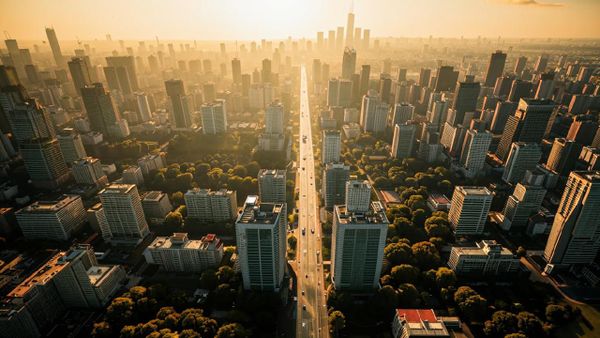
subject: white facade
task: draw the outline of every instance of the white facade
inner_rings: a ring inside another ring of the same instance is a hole
[[[65,128],[62,132],[57,135],[57,140],[58,138],[60,148],[66,163],[71,166],[74,161],[88,156],[87,155],[83,145],[82,140],[79,134],[75,132],[72,128]]]
[[[283,134],[284,130],[284,109],[283,105],[279,102],[272,102],[267,108],[265,112],[265,133],[270,134]]]
[[[324,130],[323,133],[322,146],[322,150],[321,154],[322,158],[322,163],[325,164],[340,161],[341,145],[341,133],[336,130]]]
[[[477,247],[453,247],[451,251],[448,263],[449,267],[458,275],[464,274],[487,275],[491,275],[500,276],[507,273],[513,273],[519,270],[520,263],[519,258],[507,249],[498,244],[493,240],[484,240],[477,243]]]
[[[369,210],[371,201],[371,184],[367,181],[361,181],[353,179],[354,180],[349,180],[346,184],[346,194],[345,206],[348,212],[365,212]]]
[[[75,179],[77,183],[82,184],[101,186],[107,184],[108,182],[107,178],[102,169],[102,165],[99,159],[91,157],[85,157],[73,162],[72,171]]]
[[[258,174],[258,184],[260,200],[264,203],[286,203],[286,170],[265,169],[261,169]]]
[[[227,190],[224,189],[216,191],[212,191],[208,189],[200,189],[197,188],[190,190],[184,195],[188,218],[197,219],[206,222],[221,222],[231,220],[235,218],[237,214],[237,196],[235,191]]]
[[[129,184],[111,184],[99,193],[102,204],[111,235],[111,241],[136,242],[140,241],[148,235],[149,231],[147,223],[145,219],[140,197],[136,186]]]
[[[204,134],[214,134],[225,133],[227,130],[227,116],[226,105],[225,100],[217,100],[213,103],[205,104],[201,107],[201,116],[203,131]]]
[[[454,191],[448,216],[449,221],[456,235],[475,235],[483,233],[484,228],[493,197],[492,193],[486,187],[457,186]]]
[[[38,201],[16,212],[15,216],[24,236],[29,239],[39,239],[59,241],[65,241],[71,238],[72,234],[79,229],[85,220],[85,210],[80,196],[74,195],[63,195],[58,200],[52,201]]]
[[[200,240],[190,240],[187,233],[175,233],[171,236],[167,237],[158,237],[145,249],[144,254],[147,263],[160,265],[165,271],[194,272],[200,272],[210,267],[218,267],[222,259],[224,250],[224,246],[220,239],[213,234],[209,234],[205,236]]]
[[[491,133],[484,131],[480,131],[469,129],[466,133],[460,159],[461,164],[465,170],[465,176],[471,178],[480,174],[484,166],[487,153],[489,149],[492,139]]]
[[[416,134],[417,126],[413,124],[394,124],[394,131],[391,149],[391,157],[401,159],[413,157],[414,147],[416,138]]]
[[[513,184],[517,183],[523,179],[526,171],[535,169],[542,155],[541,147],[536,143],[513,142],[505,166],[502,178],[505,182]]]

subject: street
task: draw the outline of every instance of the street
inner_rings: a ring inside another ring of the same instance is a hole
[[[297,337],[329,337],[327,310],[325,304],[325,291],[322,271],[321,242],[321,226],[319,220],[318,199],[315,184],[315,169],[308,90],[306,67],[302,65],[301,70],[300,103],[300,122],[298,172],[299,198],[298,202],[299,216],[298,230],[296,234],[298,239],[296,259],[298,268],[297,275],[298,304],[297,329]]]

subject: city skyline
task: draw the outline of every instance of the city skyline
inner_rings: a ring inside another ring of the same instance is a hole
[[[46,40],[42,28],[52,26],[59,32],[60,40],[104,40],[109,33],[113,39],[153,39],[157,36],[162,39],[193,40],[236,40],[302,38],[314,39],[317,31],[327,31],[346,24],[346,14],[353,9],[356,14],[355,26],[371,29],[372,37],[456,37],[475,38],[479,36],[494,38],[600,38],[600,21],[594,19],[594,13],[600,12],[600,3],[590,0],[539,1],[535,0],[462,0],[447,2],[428,0],[418,2],[406,1],[376,0],[375,2],[338,0],[329,1],[317,0],[284,0],[280,1],[264,0],[253,1],[249,4],[238,0],[229,0],[216,2],[179,0],[167,2],[153,2],[131,1],[121,3],[111,0],[100,3],[66,0],[60,2],[60,6],[55,2],[40,3],[30,0],[0,4],[0,29],[13,38],[24,40]],[[576,17],[577,21],[565,19]]]

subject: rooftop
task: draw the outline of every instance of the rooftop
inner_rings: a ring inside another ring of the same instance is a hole
[[[260,203],[258,196],[253,195],[249,195],[246,200],[241,213],[238,217],[236,223],[251,224],[274,224],[278,219],[283,207],[283,203]]]
[[[280,178],[282,177],[285,178],[286,171],[281,169],[261,169],[259,172],[258,176],[260,177],[265,176],[274,176]]]
[[[10,298],[23,298],[28,293],[30,289],[36,285],[43,285],[50,281],[53,277],[64,269],[68,265],[61,259],[67,252],[60,252],[54,256],[45,264],[29,276],[7,295]]]
[[[337,205],[334,207],[337,212],[335,214],[338,219],[338,223],[343,224],[379,224],[384,223],[388,224],[389,222],[386,216],[384,207],[382,206],[381,202],[377,201],[376,202],[372,202],[369,211],[365,212],[349,212],[346,207],[346,205]]]
[[[146,201],[159,201],[164,197],[167,195],[164,192],[160,191],[147,191],[143,196],[143,200]]]
[[[133,184],[111,184],[99,193],[100,194],[118,194],[129,193],[136,186]]]
[[[223,245],[220,239],[214,234],[208,234],[204,236],[199,240],[190,240],[187,233],[173,233],[173,235],[167,237],[163,236],[155,238],[153,242],[147,247],[150,249],[179,249],[202,250],[217,249]]]
[[[396,315],[405,328],[407,337],[421,337],[444,336],[450,336],[443,322],[438,319],[432,309],[396,309]]]
[[[28,206],[18,211],[17,213],[53,213],[58,211],[62,209],[74,201],[81,198],[76,195],[62,195],[59,199],[50,201],[39,201],[35,202]]]
[[[466,255],[481,256],[488,255],[490,252],[504,256],[515,256],[511,251],[497,243],[495,240],[483,240],[475,244],[478,246],[472,247],[459,247],[453,246],[452,251],[460,255]]]
[[[471,195],[491,195],[491,193],[486,187],[476,186],[457,186],[456,189],[464,194]]]

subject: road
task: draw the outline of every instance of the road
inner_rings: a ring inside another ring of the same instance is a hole
[[[299,220],[297,234],[297,265],[298,315],[296,337],[329,337],[324,284],[322,269],[321,244],[321,228],[319,216],[317,192],[315,184],[315,169],[307,79],[306,68],[302,64],[301,71],[300,102],[300,120],[298,174],[299,194],[298,206],[299,212]]]

